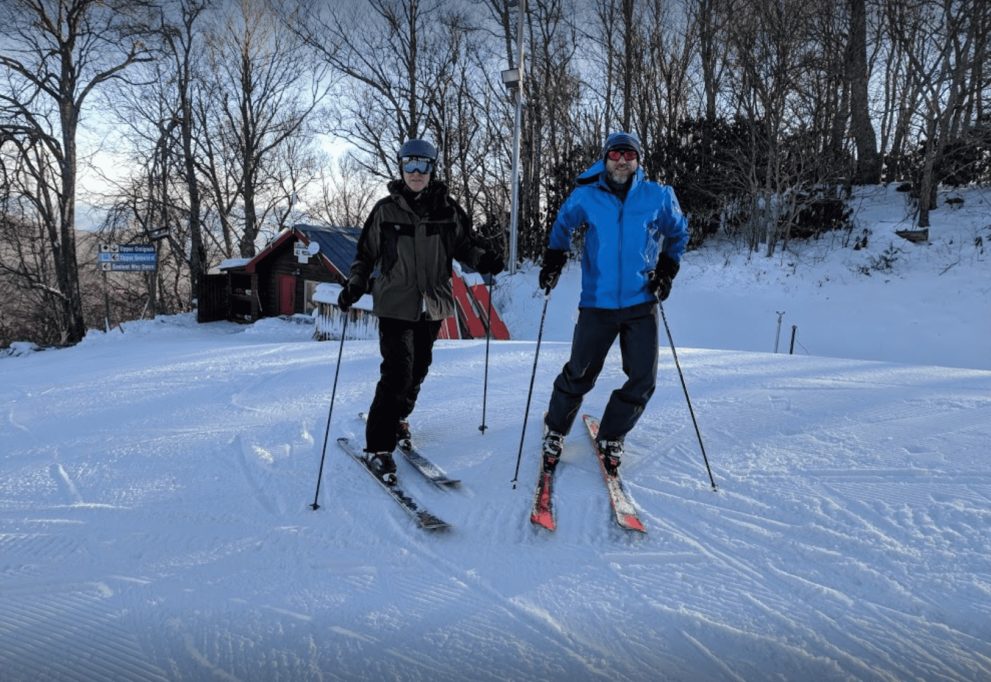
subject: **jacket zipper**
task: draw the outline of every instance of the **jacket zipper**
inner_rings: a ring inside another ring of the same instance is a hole
[[[617,292],[617,308],[622,307],[622,288],[623,274],[622,265],[623,243],[623,216],[625,205],[625,201],[616,196],[616,199],[620,201],[620,205],[618,217],[618,247]]]

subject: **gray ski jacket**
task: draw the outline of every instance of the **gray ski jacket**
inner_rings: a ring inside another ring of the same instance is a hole
[[[449,194],[446,184],[435,180],[414,200],[403,192],[404,184],[397,179],[388,184],[390,195],[377,203],[370,212],[359,237],[356,258],[350,267],[349,286],[358,291],[368,291],[370,283],[373,297],[373,311],[377,316],[412,321],[418,320],[425,313],[427,320],[442,320],[454,314],[454,299],[452,289],[452,258],[475,269],[485,249],[476,242],[471,218]],[[377,266],[378,276],[371,278]]]

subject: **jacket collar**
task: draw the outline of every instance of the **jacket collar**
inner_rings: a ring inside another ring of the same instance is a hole
[[[444,204],[448,194],[448,187],[443,181],[432,179],[424,190],[419,194],[419,202],[429,209],[434,209]],[[405,191],[405,183],[400,179],[395,179],[388,182],[387,187],[391,197],[405,210],[416,213],[409,203],[408,195]]]

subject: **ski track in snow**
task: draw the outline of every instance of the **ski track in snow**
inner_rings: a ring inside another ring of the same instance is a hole
[[[985,452],[991,437],[991,372],[687,349],[679,353],[719,491],[712,493],[673,365],[663,348],[659,390],[629,442],[623,475],[648,529],[647,536],[625,533],[614,524],[589,440],[578,422],[568,438],[555,489],[558,532],[547,533],[529,524],[540,424],[553,378],[567,357],[568,343],[542,345],[517,490],[511,488],[534,349],[533,342],[495,343],[492,348],[485,434],[480,434],[482,342],[440,343],[413,422],[419,448],[464,485],[450,491],[434,487],[396,457],[405,489],[455,528],[446,534],[422,533],[335,445],[337,435],[364,440],[358,412],[369,407],[380,363],[374,342],[349,342],[336,396],[318,513],[311,510],[336,360],[336,344],[217,340],[116,355],[113,366],[73,362],[87,347],[3,364],[14,386],[30,386],[32,362],[59,377],[49,390],[2,388],[4,454],[0,484],[0,679],[143,680],[506,680],[988,679],[991,675],[991,568],[987,548],[991,487]],[[596,415],[623,376],[615,352],[583,409]]]

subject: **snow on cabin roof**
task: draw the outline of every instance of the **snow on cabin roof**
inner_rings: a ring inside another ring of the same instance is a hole
[[[237,268],[242,268],[248,264],[251,260],[250,258],[229,258],[222,261],[215,269],[218,271],[225,271]]]

